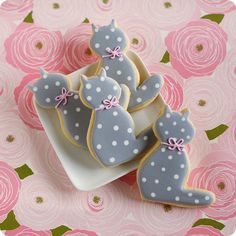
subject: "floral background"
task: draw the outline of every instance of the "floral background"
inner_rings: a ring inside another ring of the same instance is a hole
[[[7,236],[24,235],[49,235],[102,236],[119,235],[152,236],[229,235],[236,229],[236,52],[236,7],[232,2],[225,0],[141,0],[134,1],[117,0],[7,0],[0,6],[0,105],[1,109],[0,118],[0,228]],[[48,140],[38,118],[32,103],[32,95],[26,87],[39,76],[38,71],[39,67],[43,67],[47,70],[69,73],[97,60],[96,56],[89,50],[88,44],[91,33],[91,22],[99,25],[108,24],[112,18],[116,19],[120,27],[126,31],[130,39],[130,48],[139,54],[151,72],[162,74],[165,80],[162,96],[175,111],[187,106],[191,112],[191,118],[197,130],[196,137],[188,148],[191,165],[191,172],[188,185],[209,189],[216,194],[216,202],[208,208],[184,209],[158,204],[147,203],[140,200],[134,172],[127,175],[105,186],[90,192],[82,192],[75,189],[70,182]]]

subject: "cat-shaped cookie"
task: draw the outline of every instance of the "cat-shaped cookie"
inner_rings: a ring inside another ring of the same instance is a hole
[[[155,201],[172,205],[183,206],[187,207],[206,206],[212,204],[214,201],[214,195],[210,192],[200,189],[189,189],[186,185],[188,174],[188,166],[187,155],[184,150],[186,144],[190,142],[194,135],[194,129],[188,118],[189,113],[186,109],[180,113],[171,111],[168,105],[165,110],[153,125],[153,129],[159,141],[147,154],[141,162],[137,174],[137,180],[142,197],[147,200]]]
[[[90,41],[90,46],[93,51],[101,57],[100,66],[106,69],[107,75],[115,80],[120,84],[126,84],[130,90],[131,94],[128,109],[130,112],[135,111],[141,109],[149,104],[158,96],[162,86],[163,82],[161,76],[157,75],[153,75],[146,79],[140,86],[140,76],[138,71],[134,63],[127,57],[126,53],[129,44],[128,39],[124,32],[120,29],[116,27],[114,20],[113,19],[110,25],[98,28],[94,25],[92,25],[93,31],[93,35]]]
[[[44,108],[56,109],[59,115],[61,125],[63,132],[66,136],[72,143],[83,147],[87,147],[86,137],[91,115],[91,110],[86,107],[82,102],[79,96],[79,93],[75,91],[71,91],[69,88],[69,82],[63,74],[53,73],[48,73],[41,69],[40,71],[41,77],[34,85],[30,85],[29,89],[34,93],[37,104]]]
[[[92,109],[92,114],[87,139],[89,149],[94,158],[100,162],[104,166],[116,166],[131,160],[139,156],[156,142],[156,138],[151,128],[144,131],[136,137],[134,123],[132,117],[126,110],[129,98],[129,90],[123,89],[127,101],[126,105],[121,105],[119,101],[122,91],[122,87],[128,88],[124,85],[120,85],[114,80],[108,77],[107,77],[105,69],[102,69],[100,75],[89,78],[82,76],[81,81],[80,96],[85,105]]]

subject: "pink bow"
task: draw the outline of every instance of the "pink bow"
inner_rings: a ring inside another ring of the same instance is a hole
[[[115,96],[113,97],[109,100],[110,99],[106,99],[102,101],[102,105],[98,108],[95,109],[96,111],[101,110],[108,110],[112,108],[112,107],[116,107],[119,103],[119,101]]]
[[[177,140],[176,138],[170,137],[169,139],[168,137],[167,143],[163,142],[162,143],[162,144],[167,145],[169,150],[173,150],[177,149],[179,151],[183,151],[184,145],[183,146],[184,140],[185,139],[181,139]]]
[[[68,97],[73,96],[73,92],[70,91],[63,87],[61,91],[61,94],[60,95],[55,97],[55,100],[58,101],[57,106],[56,104],[55,108],[58,108],[63,101],[63,105],[66,105],[68,101]]]
[[[111,59],[115,59],[115,57],[120,57],[122,56],[122,52],[120,52],[120,46],[115,47],[112,51],[112,49],[108,48],[106,50],[108,53],[108,55],[104,55],[101,57],[105,58],[107,57]]]

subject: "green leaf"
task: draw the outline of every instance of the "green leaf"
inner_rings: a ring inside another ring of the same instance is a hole
[[[15,169],[15,170],[17,173],[20,179],[23,179],[27,177],[28,176],[32,175],[33,173],[33,172],[30,167],[26,164],[25,164],[21,166]]]
[[[102,0],[104,4],[108,4],[109,0]]]
[[[223,134],[228,128],[228,126],[224,124],[222,124],[220,125],[215,128],[211,130],[207,130],[205,131],[209,140],[212,140]]]
[[[89,19],[87,18],[86,17],[82,23],[90,23]]]
[[[72,230],[70,228],[64,225],[62,225],[56,228],[52,229],[51,228],[52,235],[55,236],[60,236],[64,234],[66,232]]]
[[[20,226],[18,222],[16,221],[14,212],[12,211],[10,211],[7,216],[7,217],[0,225],[0,229],[3,230],[13,230],[19,227]]]
[[[208,19],[219,24],[220,24],[224,17],[224,14],[210,14],[208,15],[203,16],[200,18],[204,19]]]
[[[224,224],[215,220],[214,220],[207,218],[203,218],[201,219],[200,219],[194,223],[192,227],[195,227],[201,225],[208,225],[213,227],[219,230],[222,230],[225,226]]]
[[[166,51],[162,58],[160,62],[165,63],[165,64],[169,62],[170,60],[170,56],[168,51]]]
[[[32,15],[32,11],[24,18],[23,22],[28,23],[34,23],[34,21]]]

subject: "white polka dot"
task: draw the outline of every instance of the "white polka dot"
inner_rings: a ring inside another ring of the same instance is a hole
[[[181,120],[184,121],[187,119],[184,117],[183,116]]]
[[[117,146],[117,141],[113,140],[115,141],[112,141],[112,146]]]
[[[128,128],[127,131],[128,133],[132,133],[132,128]]]
[[[167,136],[169,133],[169,131],[166,130],[165,133]]]
[[[95,28],[94,31],[97,32],[100,30],[97,28]]]
[[[105,66],[105,70],[109,70],[109,66]]]
[[[172,126],[176,126],[177,124],[177,122],[175,120],[172,124],[174,125]]]
[[[101,82],[105,81],[105,77],[101,76],[100,79]]]
[[[51,99],[50,98],[46,98],[45,102],[46,101],[48,103],[50,103]]]
[[[143,184],[144,183],[148,180],[144,177],[142,179]]]
[[[79,123],[75,123],[75,127],[79,127]]]
[[[151,194],[151,197],[153,197],[153,199],[156,195],[153,191]]]
[[[181,132],[185,132],[185,129],[183,128],[182,127]]]
[[[112,98],[112,97],[111,93],[110,95],[107,96],[109,100],[110,99]]]
[[[185,168],[185,166],[186,165],[182,164],[180,166],[181,169]]]
[[[142,102],[142,98],[138,97],[140,98],[137,98],[137,102],[139,103]]]
[[[109,158],[109,162],[114,163],[116,159],[114,157],[110,157],[112,158]]]
[[[211,198],[209,196],[205,196],[205,200],[209,200]]]
[[[134,154],[138,154],[139,150],[138,149],[134,149],[133,152]]]
[[[155,85],[155,88],[159,88],[160,86],[159,82],[158,84],[157,82]]]
[[[76,100],[80,97],[76,94],[74,96],[75,101]]]
[[[115,91],[119,88],[115,85],[113,87],[114,92]]]
[[[122,41],[122,38],[121,37],[117,37],[117,41],[120,42]]]
[[[175,174],[174,177],[174,179],[179,179],[179,175]]]
[[[159,122],[159,126],[163,126],[163,123],[161,122]]]
[[[195,204],[199,204],[199,200],[197,199],[194,200]]]
[[[79,135],[75,135],[74,138],[75,140],[79,140]]]
[[[178,151],[178,155],[182,155],[182,152],[180,151]]]
[[[56,81],[55,84],[56,86],[60,86],[60,82],[58,81]]]
[[[116,74],[119,75],[123,74],[122,73],[122,71],[121,70],[117,70]]]
[[[115,32],[115,28],[111,28],[110,30],[111,32]]]
[[[129,145],[129,141],[127,140],[125,140],[124,143],[125,146]]]
[[[146,84],[145,86],[144,84],[141,88],[142,90],[146,90],[147,88]]]
[[[96,148],[99,150],[103,147],[102,146],[101,144],[97,144]]]
[[[152,161],[150,164],[151,166],[155,166],[155,162]]]
[[[76,110],[76,112],[80,112],[81,110],[81,108],[77,107]]]
[[[65,110],[63,112],[65,115],[69,113],[67,112],[69,111]]]
[[[43,78],[45,79],[49,76],[47,74],[43,74]]]
[[[171,117],[170,113],[167,113],[166,116],[166,118],[170,118]]]
[[[193,195],[190,191],[188,194],[189,197],[192,197]]]
[[[147,141],[145,140],[148,140],[148,136],[144,136],[143,139],[143,140]]]
[[[85,87],[87,88],[85,89],[91,89],[92,87],[93,86],[89,83],[87,83]]]
[[[127,78],[128,81],[131,81],[132,79],[131,75],[130,77],[129,75]]]
[[[98,124],[97,127],[98,129],[102,129],[102,124]]]
[[[100,46],[100,44],[99,43],[95,43],[95,48],[99,48]]]
[[[116,131],[120,130],[119,129],[119,126],[115,125],[114,127],[113,125],[113,130]]]
[[[168,186],[167,189],[167,191],[171,191],[172,187],[171,189],[171,186]]]
[[[175,198],[175,201],[179,201],[180,199],[179,195],[178,197],[177,195]]]
[[[172,160],[173,158],[172,154],[171,156],[170,154],[168,157],[169,160]]]
[[[33,91],[36,92],[38,91],[38,88],[37,87],[33,87]]]
[[[45,85],[44,88],[44,89],[48,90],[46,89],[49,89],[49,85]]]
[[[166,170],[165,166],[164,168],[163,166],[161,169],[162,172],[165,172]]]
[[[159,182],[158,178],[157,180],[156,178],[154,182],[156,183],[154,184],[156,184],[160,183]]]
[[[107,35],[106,34],[105,39],[110,39],[110,37],[111,36]]]
[[[96,90],[96,92],[99,92],[97,93],[101,92],[101,88],[99,87],[97,87]]]
[[[113,113],[113,116],[117,116],[118,114],[117,110],[116,112],[115,110]]]
[[[167,150],[165,148],[161,148],[161,152],[165,152]]]
[[[185,138],[190,139],[191,137],[189,135]]]
[[[120,63],[121,62],[125,59],[121,56],[120,58],[119,58]]]
[[[92,97],[91,96],[87,96],[87,100],[90,101],[92,100]]]

